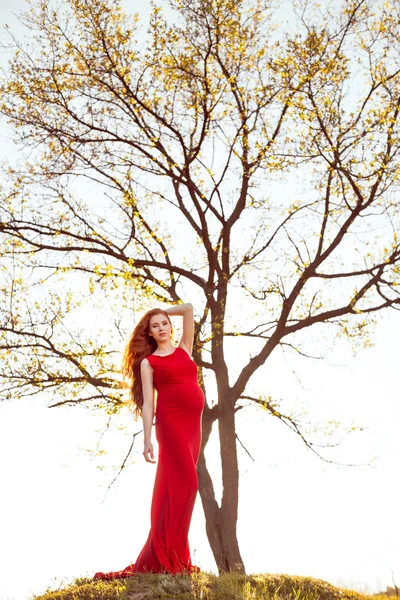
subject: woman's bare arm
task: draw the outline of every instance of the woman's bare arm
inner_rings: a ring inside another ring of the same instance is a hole
[[[154,414],[154,395],[153,374],[153,370],[148,360],[146,358],[142,360],[140,367],[143,396],[142,414],[144,435],[144,441],[145,447],[149,442],[151,445],[151,437]],[[156,462],[154,461],[148,461],[146,454],[146,446],[144,453],[146,461],[151,462]],[[154,458],[152,447],[151,448],[151,458]]]
[[[192,354],[194,334],[194,322],[193,305],[190,303],[181,304],[175,305],[166,309],[165,312],[172,316],[183,316],[183,326],[181,339],[179,345],[183,344],[186,348],[190,355]]]

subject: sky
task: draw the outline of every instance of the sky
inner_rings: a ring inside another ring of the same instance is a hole
[[[238,530],[239,545],[247,573],[284,573],[313,576],[337,585],[367,592],[380,591],[392,584],[392,569],[397,586],[400,581],[399,525],[396,494],[400,455],[398,371],[398,341],[400,333],[400,314],[395,311],[385,311],[375,328],[372,348],[360,349],[355,357],[345,339],[322,361],[308,360],[276,352],[258,374],[257,384],[275,397],[284,397],[288,405],[310,407],[309,421],[319,423],[337,419],[345,426],[360,425],[364,430],[341,436],[341,445],[328,455],[337,462],[359,465],[350,467],[327,464],[310,452],[292,431],[265,413],[247,408],[239,411],[237,421],[240,486]],[[61,588],[79,576],[92,576],[97,571],[120,570],[135,560],[147,538],[150,525],[150,506],[156,466],[145,462],[142,455],[143,437],[138,435],[131,465],[107,490],[116,475],[115,465],[124,457],[130,443],[129,433],[143,429],[126,412],[116,417],[112,427],[107,427],[107,417],[82,407],[49,409],[39,394],[31,399],[0,403],[0,513],[0,600],[27,600],[31,595]],[[198,494],[188,537],[193,560],[201,569],[218,573],[207,539],[201,500]],[[215,428],[206,449],[206,460],[214,481],[218,502],[221,496],[219,447]],[[0,20],[16,27],[12,14],[21,8],[22,0],[1,0]],[[92,454],[100,438],[110,454],[95,459]],[[237,352],[229,348],[226,356],[232,369],[238,366]],[[146,16],[147,2],[137,2],[134,8]]]

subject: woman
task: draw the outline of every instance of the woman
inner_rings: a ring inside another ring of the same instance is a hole
[[[165,310],[156,308],[147,312],[136,326],[125,349],[122,371],[129,378],[130,406],[134,408],[134,417],[142,416],[144,433],[144,457],[147,462],[155,463],[151,434],[154,413],[156,416],[155,428],[159,451],[159,458],[156,473],[151,508],[151,527],[147,540],[136,561],[121,571],[95,574],[94,579],[111,579],[128,577],[138,572],[175,573],[185,573],[200,572],[199,567],[192,565],[188,541],[188,532],[198,487],[196,467],[200,451],[201,435],[201,420],[205,400],[197,378],[197,367],[191,356],[193,344],[194,322],[192,305],[188,303],[173,306]],[[169,315],[183,315],[183,333],[177,348],[171,342],[173,330]],[[156,414],[154,410],[154,388],[157,392]]]

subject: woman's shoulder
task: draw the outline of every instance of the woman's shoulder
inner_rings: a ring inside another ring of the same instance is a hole
[[[151,365],[151,359],[152,355],[150,354],[142,359],[140,362],[140,367],[141,369],[146,368],[152,368]]]

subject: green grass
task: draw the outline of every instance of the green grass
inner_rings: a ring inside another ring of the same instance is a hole
[[[384,593],[371,595],[363,594],[348,589],[336,587],[322,580],[303,576],[293,576],[285,574],[259,574],[247,575],[231,572],[219,576],[202,571],[189,575],[140,574],[126,579],[109,581],[93,580],[89,578],[78,578],[70,585],[61,590],[47,592],[43,595],[34,595],[30,600],[149,600],[162,599],[185,600],[351,600],[387,600],[388,596]]]

